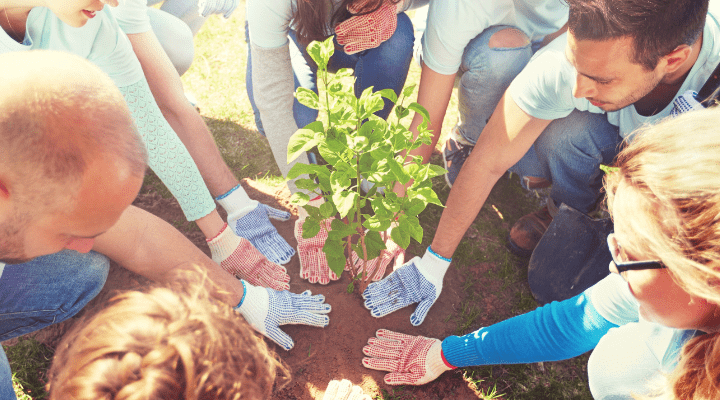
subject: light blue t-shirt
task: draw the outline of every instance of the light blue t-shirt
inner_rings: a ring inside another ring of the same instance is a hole
[[[515,78],[508,89],[508,93],[520,108],[531,116],[542,119],[553,120],[566,117],[575,109],[597,113],[606,113],[601,109],[594,106],[586,99],[573,97],[573,90],[576,80],[576,72],[565,56],[565,49],[568,34],[564,34],[536,53],[524,70]],[[688,90],[698,91],[705,83],[720,61],[720,1],[712,0],[704,29],[702,46],[697,60],[683,83],[676,96]],[[607,112],[608,121],[619,128],[621,137],[625,138],[641,125],[654,122],[669,116],[673,106],[672,102],[657,114],[647,117],[638,114],[633,104],[617,111]]]
[[[467,0],[435,0],[430,2],[426,30],[422,40],[423,50],[423,62],[435,72],[446,75],[455,74],[460,66],[464,49],[472,39],[491,26],[502,25],[514,26],[522,31],[533,41],[541,39],[545,36],[558,30],[568,21],[568,6],[561,0],[499,0],[489,1]]]
[[[23,44],[16,42],[0,28],[0,53],[38,49],[45,49],[61,51],[72,53],[88,60],[95,64],[111,78],[118,87],[130,86],[144,79],[143,71],[133,51],[127,36],[121,32],[115,19],[106,7],[99,12],[82,27],[72,27],[64,23],[47,8],[43,7],[35,7],[29,13],[26,25],[26,36]]]

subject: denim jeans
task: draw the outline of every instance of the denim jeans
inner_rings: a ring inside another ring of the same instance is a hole
[[[109,271],[109,262],[106,257],[94,252],[83,254],[74,251],[66,250],[58,253],[36,258],[26,263],[13,265],[6,265],[0,279],[0,342],[35,331],[70,318],[78,312],[101,291]],[[0,346],[0,400],[15,399],[9,364]]]
[[[603,173],[599,168],[600,164],[610,164],[618,153],[622,142],[618,128],[608,122],[606,114],[598,114],[584,111],[574,110],[569,116],[551,122],[520,161],[509,170],[523,177],[527,176],[544,178],[552,183],[550,196],[558,206],[563,203],[583,213],[587,214],[594,209],[600,196]]]
[[[346,54],[335,40],[336,50],[329,63],[328,70],[334,72],[342,68],[352,68],[356,77],[355,88],[355,95],[359,97],[363,90],[373,85],[375,91],[391,88],[398,95],[404,86],[412,56],[414,39],[412,23],[406,13],[400,13],[398,17],[397,27],[395,33],[378,47],[350,55]],[[316,66],[308,62],[309,57],[304,49],[299,45],[294,31],[290,30],[288,36],[290,47],[290,55],[294,79],[295,88],[303,87],[317,92],[316,77]],[[253,110],[258,131],[265,136],[259,112],[254,100],[252,84],[251,47],[248,42],[248,55],[246,75],[246,87]],[[316,120],[319,111],[306,107],[295,100],[293,107],[294,118],[298,127],[301,128]],[[385,104],[384,108],[375,114],[384,119],[388,117],[393,107],[393,102],[383,98]],[[245,28],[245,37],[249,39],[249,29],[246,21]]]

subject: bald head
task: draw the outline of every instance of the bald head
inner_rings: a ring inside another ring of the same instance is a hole
[[[80,186],[83,175],[90,164],[101,158],[116,163],[119,169],[126,169],[128,174],[143,175],[145,167],[145,150],[123,97],[113,83],[101,70],[84,59],[65,53],[46,51],[32,51],[0,54],[0,120],[0,183],[4,183],[8,192],[27,201],[43,201],[50,205],[61,187],[66,194],[75,192]]]

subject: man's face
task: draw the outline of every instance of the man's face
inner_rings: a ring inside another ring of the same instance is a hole
[[[64,249],[74,250],[85,253],[92,249],[95,238],[110,229],[136,197],[142,183],[142,178],[129,173],[128,169],[107,158],[103,158],[90,163],[83,179],[79,191],[66,210],[33,213],[31,207],[0,220],[0,262],[15,263],[25,262],[37,257],[58,252]]]
[[[657,67],[653,70],[648,70],[640,64],[634,62],[631,57],[633,50],[633,40],[628,37],[603,41],[583,40],[577,40],[569,31],[567,36],[566,57],[576,71],[576,79],[573,95],[577,98],[586,98],[595,106],[605,111],[616,111],[634,103],[648,94],[659,84],[663,77]]]

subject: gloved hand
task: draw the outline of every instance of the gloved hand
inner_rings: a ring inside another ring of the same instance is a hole
[[[331,305],[324,303],[325,299],[323,295],[312,295],[309,290],[299,294],[254,286],[242,280],[245,293],[240,303],[236,308],[245,318],[250,325],[286,350],[293,349],[294,341],[280,329],[280,325],[293,324],[301,324],[319,327],[325,327],[330,323],[327,315],[331,310]]]
[[[411,336],[383,329],[376,331],[376,337],[370,338],[367,345],[363,348],[363,352],[367,357],[363,358],[362,362],[365,367],[372,369],[391,372],[385,375],[384,380],[388,385],[399,385],[403,384],[420,385],[430,382],[446,371],[454,368],[443,360],[441,341],[437,339],[428,338],[421,336]]]
[[[379,257],[368,261],[367,266],[367,272],[373,282],[378,281],[383,278],[387,266],[395,259],[393,266],[393,270],[398,269],[404,263],[405,255],[404,249],[396,244],[390,237],[390,229],[387,233],[386,249],[382,251]],[[358,267],[357,263],[362,264],[363,262],[360,256],[356,252],[352,252],[352,264],[355,265],[356,270]],[[351,267],[346,264],[345,271],[351,271]]]
[[[198,13],[203,17],[207,17],[212,14],[223,14],[224,19],[228,19],[236,8],[238,4],[238,0],[199,0],[198,5]]]
[[[270,261],[251,244],[247,239],[236,236],[232,230],[225,225],[219,234],[214,238],[207,240],[213,260],[217,263],[226,271],[252,284],[277,290],[288,290],[290,278],[285,268]]]
[[[368,14],[354,16],[341,23],[336,26],[335,31],[337,40],[340,45],[344,46],[344,51],[348,54],[354,54],[369,49],[378,47],[383,42],[389,39],[394,33],[397,27],[397,18],[398,6],[388,1],[383,4],[380,8],[373,12]],[[352,14],[356,14],[362,8],[347,8]]]
[[[422,258],[416,257],[380,281],[372,283],[363,291],[364,304],[366,308],[370,310],[372,316],[379,318],[414,303],[419,303],[410,319],[412,325],[417,326],[423,322],[429,310],[441,293],[444,275],[450,264],[450,260],[441,258],[429,248]]]
[[[278,210],[260,203],[253,201],[254,206],[249,211],[245,208],[232,213],[228,210],[228,223],[236,234],[247,239],[263,254],[271,261],[278,264],[285,264],[290,261],[295,251],[278,232],[269,220],[271,218],[282,221],[287,221],[291,215],[289,212]]]
[[[330,381],[328,386],[323,396],[322,400],[371,400],[370,396],[364,392],[360,386],[354,385],[347,379],[340,380],[342,381],[334,380]]]
[[[321,222],[321,228],[319,232],[315,237],[308,239],[302,238],[303,227],[307,214],[304,209],[300,208],[299,217],[295,225],[295,235],[298,245],[298,251],[300,262],[300,274],[301,278],[306,279],[311,283],[327,284],[332,280],[337,280],[339,277],[329,268],[326,256],[322,249],[327,239],[332,219],[326,219]],[[323,202],[315,200],[308,204],[317,206]]]

